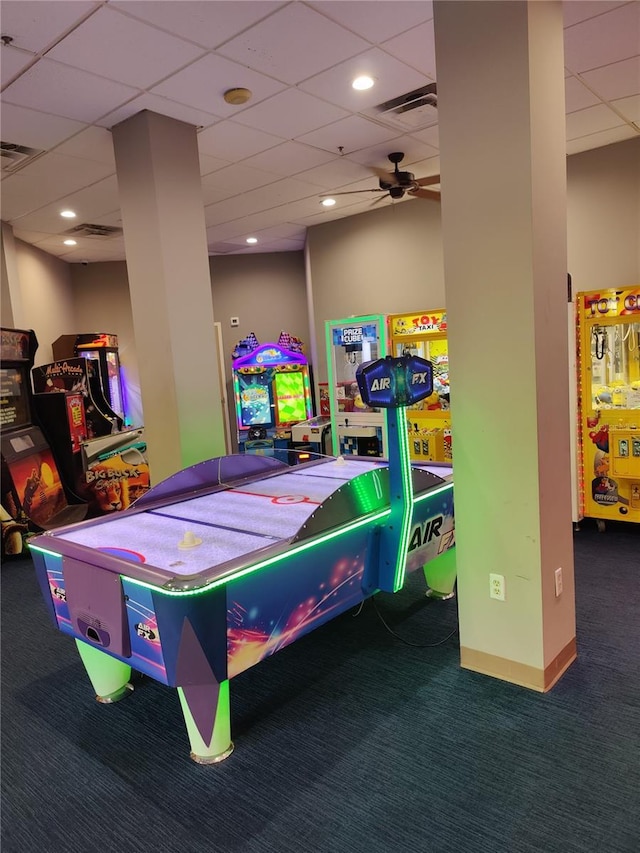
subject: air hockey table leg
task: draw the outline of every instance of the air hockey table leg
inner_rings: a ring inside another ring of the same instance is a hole
[[[103,703],[114,703],[124,698],[133,690],[133,686],[128,682],[132,672],[130,666],[81,640],[76,639],[76,643],[79,653],[95,692],[97,701]]]
[[[428,588],[427,595],[433,598],[444,600],[454,597],[454,591],[457,573],[456,568],[456,551],[455,546],[450,548],[423,566],[423,570]]]
[[[214,764],[225,760],[233,752],[234,746],[231,739],[230,716],[229,680],[218,683],[181,687],[177,687],[191,748],[190,758],[198,764]]]

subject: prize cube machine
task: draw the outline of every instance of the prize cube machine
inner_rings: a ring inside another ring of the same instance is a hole
[[[384,357],[388,351],[387,327],[385,315],[364,315],[326,322],[328,389],[331,416],[332,446],[334,455],[351,456],[388,457],[387,427],[382,410],[364,402],[355,376],[360,365]]]

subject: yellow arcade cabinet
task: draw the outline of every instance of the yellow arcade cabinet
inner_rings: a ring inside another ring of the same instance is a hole
[[[424,461],[450,462],[452,458],[449,401],[449,370],[446,311],[440,309],[432,311],[389,315],[388,320],[390,348],[391,355],[398,357],[404,354],[412,354],[431,361],[433,368],[433,393],[426,399],[407,409],[410,455],[413,460]]]
[[[606,520],[640,522],[640,286],[578,293],[576,299],[578,383],[578,425],[580,499],[583,516],[597,519],[598,528],[603,531]]]

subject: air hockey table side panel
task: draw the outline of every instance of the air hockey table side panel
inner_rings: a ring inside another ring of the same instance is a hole
[[[278,651],[377,592],[378,546],[380,527],[367,524],[352,530],[344,531],[317,546],[313,545],[291,557],[287,556],[265,569],[230,580],[227,584],[227,622],[228,674],[231,678]],[[413,506],[406,565],[407,573],[416,571],[455,545],[453,499],[453,488],[435,488],[416,499]]]

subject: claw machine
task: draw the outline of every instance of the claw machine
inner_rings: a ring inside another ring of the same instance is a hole
[[[379,457],[388,457],[387,428],[382,410],[365,404],[359,391],[355,373],[361,364],[384,357],[388,352],[387,320],[385,315],[362,315],[326,322],[327,367],[333,454],[345,456],[349,455]]]
[[[450,462],[452,458],[449,383],[449,365],[447,335],[447,319],[445,310],[439,309],[427,312],[389,315],[388,320],[391,354],[395,357],[406,355],[416,355],[431,362],[433,367],[433,391],[431,395],[406,409],[410,456],[415,461]]]
[[[627,288],[578,293],[576,300],[579,379],[578,399],[580,461],[580,490],[584,516],[596,519],[599,530],[604,529],[605,520],[640,522],[640,286]]]

